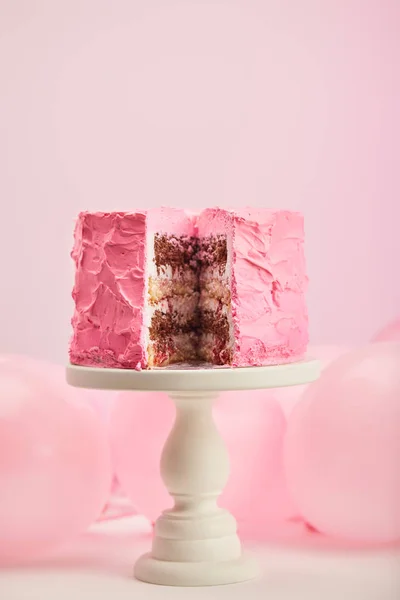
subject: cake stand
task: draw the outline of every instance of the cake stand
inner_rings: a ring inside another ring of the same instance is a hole
[[[67,380],[70,385],[83,388],[138,391],[164,391],[171,397],[176,407],[176,420],[161,455],[161,476],[174,502],[174,507],[163,512],[155,523],[152,550],[137,560],[134,572],[137,579],[154,584],[178,586],[197,586],[227,584],[253,579],[258,573],[257,564],[250,558],[243,555],[234,516],[218,506],[217,501],[229,477],[229,459],[227,451],[213,420],[212,405],[220,391],[274,388],[308,383],[318,378],[320,369],[319,362],[313,359],[285,365],[247,368],[185,367],[180,366],[142,371],[85,367],[71,365],[67,366]]]

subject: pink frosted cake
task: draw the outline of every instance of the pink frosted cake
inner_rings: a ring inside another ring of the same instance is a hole
[[[303,217],[297,212],[246,208],[237,210],[207,209],[195,216],[179,209],[161,208],[136,213],[80,213],[75,230],[75,242],[72,254],[76,267],[74,292],[75,310],[72,321],[73,333],[70,349],[71,363],[79,365],[135,369],[162,367],[179,362],[205,362],[217,365],[246,366],[277,364],[299,360],[304,356],[308,340],[308,326],[305,293],[307,278],[305,273]]]

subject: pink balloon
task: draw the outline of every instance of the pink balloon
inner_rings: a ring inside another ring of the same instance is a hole
[[[308,351],[308,355],[321,361],[321,366],[323,370],[332,362],[342,355],[349,351],[349,347],[342,345],[332,345],[327,344],[323,345],[310,345]]]
[[[264,392],[237,392],[224,394],[217,401],[214,409],[216,422],[227,445],[231,459],[231,476],[219,503],[234,513],[242,529],[260,527],[270,519],[292,514],[292,508],[283,479],[282,456],[283,437],[286,423],[282,410],[275,401],[266,397]],[[165,488],[159,473],[160,456],[166,439],[173,425],[175,411],[172,401],[162,393],[123,393],[118,396],[111,420],[111,444],[116,473],[124,488],[138,511],[154,521],[164,509],[172,506],[172,501]]]
[[[43,361],[39,361],[35,370],[35,361],[21,357],[2,357],[0,363],[0,561],[7,562],[34,557],[84,531],[99,515],[107,499],[111,482],[111,470],[109,446],[105,431],[93,409],[69,396],[67,385],[56,385],[52,374],[46,375]]]
[[[56,364],[26,356],[16,355],[0,355],[0,362],[10,361],[14,364],[17,362],[19,366],[29,370],[33,374],[39,375],[49,382],[59,390],[63,389],[63,397],[67,399],[71,402],[85,403],[94,409],[99,417],[104,428],[104,434],[109,440],[109,420],[116,393],[112,391],[96,390],[75,388],[67,385],[66,380],[65,366]],[[101,520],[120,518],[137,513],[121,487],[114,474],[113,480],[107,502],[99,518]]]
[[[215,406],[215,419],[222,436],[226,442],[230,456],[231,472],[227,485],[221,496],[219,504],[229,509],[237,518],[239,530],[242,535],[258,533],[268,529],[270,523],[292,517],[296,512],[288,492],[283,469],[283,445],[286,428],[286,419],[282,409],[269,391],[261,391],[223,393]]]
[[[50,383],[59,390],[63,389],[63,396],[71,402],[86,403],[94,409],[108,430],[108,424],[113,402],[116,396],[116,392],[75,388],[68,385],[66,381],[66,373],[65,366],[38,359],[23,355],[4,354],[0,356],[0,362],[11,362],[37,376],[44,377],[46,381]]]
[[[165,442],[173,424],[175,412],[173,402],[163,393],[139,393],[123,392],[117,396],[110,422],[110,436],[112,456],[115,471],[120,482],[138,512],[143,514],[153,522],[159,515],[162,510],[172,505],[172,501],[164,486],[159,473],[161,453]]]
[[[369,345],[345,354],[325,369],[319,381],[310,385],[299,405],[295,408],[289,421],[285,442],[285,463],[288,487],[302,516],[318,530],[329,535],[359,542],[385,543],[400,539],[400,343],[382,343]]]
[[[345,346],[329,345],[310,345],[308,352],[309,357],[317,359],[321,362],[321,368],[324,369],[335,359],[349,351],[349,348]],[[274,390],[274,394],[282,407],[286,415],[288,416],[299,401],[309,385],[301,385]]]
[[[389,323],[384,327],[374,336],[372,340],[373,342],[392,341],[396,341],[400,342],[400,318],[399,318]]]

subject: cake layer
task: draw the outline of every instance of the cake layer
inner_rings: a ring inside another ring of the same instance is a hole
[[[228,260],[227,251],[227,239],[225,234],[212,234],[208,235],[205,231],[203,236],[200,234],[198,243],[200,260],[202,269],[209,267],[216,268],[224,270]]]
[[[161,367],[180,362],[194,362],[198,360],[197,347],[197,334],[193,332],[180,333],[160,336],[155,342],[148,347],[148,365],[153,366]]]
[[[196,237],[192,236],[179,236],[168,234],[162,234],[156,233],[154,237],[154,262],[156,266],[158,275],[164,266],[168,266],[172,267],[172,273],[175,269],[186,270],[197,272],[198,268],[197,253],[198,255],[198,242]]]
[[[153,314],[151,324],[149,328],[149,336],[150,340],[155,341],[165,335],[194,332],[199,326],[199,319],[196,312],[191,314],[190,318],[183,317],[178,312],[169,312],[167,313],[157,310]]]
[[[170,313],[176,313],[184,320],[190,320],[197,310],[199,294],[198,292],[193,292],[192,294],[182,295],[172,295],[164,298],[160,301],[151,305],[152,312],[158,311],[165,314]]]
[[[193,279],[187,279],[183,278],[183,282],[177,278],[174,279],[149,277],[148,284],[148,299],[151,304],[154,304],[166,298],[173,296],[189,296],[193,294],[198,294],[198,281],[197,277],[193,277]]]
[[[201,335],[201,341],[199,351],[199,356],[200,360],[209,363],[222,366],[223,365],[230,365],[232,362],[232,349],[227,346],[225,339],[220,337],[220,335],[212,332],[208,332]]]

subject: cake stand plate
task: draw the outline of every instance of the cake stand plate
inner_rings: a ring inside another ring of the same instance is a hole
[[[180,391],[189,392],[212,391],[216,392],[225,391],[274,388],[305,384],[318,378],[320,371],[320,363],[316,360],[311,359],[302,361],[273,366],[233,368],[190,365],[172,365],[168,367],[140,371],[124,369],[86,367],[71,365],[67,366],[67,382],[74,387],[93,389],[104,389],[120,391],[126,390],[133,391]]]
[[[71,365],[67,366],[67,380],[70,385],[83,388],[140,391],[162,391],[168,393],[176,405],[176,419],[161,456],[161,476],[174,502],[173,508],[164,511],[155,523],[152,550],[137,560],[134,573],[137,579],[154,584],[178,586],[200,586],[236,583],[254,578],[258,572],[257,563],[243,555],[234,517],[227,511],[218,506],[217,501],[229,477],[229,459],[227,451],[213,420],[212,405],[219,391],[263,389],[304,384],[319,378],[320,364],[314,359],[284,365],[246,368],[225,368],[182,365],[142,371],[85,367]]]

